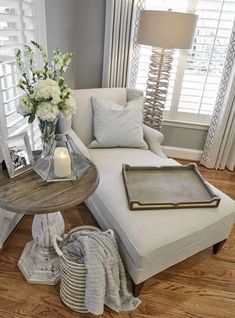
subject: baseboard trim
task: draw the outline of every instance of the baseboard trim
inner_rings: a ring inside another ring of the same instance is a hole
[[[181,159],[191,160],[200,161],[203,151],[201,150],[192,149],[175,147],[167,146],[161,146],[161,148],[163,152],[167,157],[171,157]]]

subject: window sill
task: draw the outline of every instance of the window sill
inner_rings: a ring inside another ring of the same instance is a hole
[[[199,130],[203,130],[208,131],[209,125],[210,124],[199,123],[193,122],[189,122],[173,120],[169,120],[165,119],[167,120],[163,120],[163,126],[169,126],[174,127],[185,128]]]

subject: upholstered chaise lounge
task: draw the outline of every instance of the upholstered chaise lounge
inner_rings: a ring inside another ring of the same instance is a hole
[[[86,204],[98,222],[102,229],[112,228],[115,232],[118,239],[120,250],[126,267],[136,287],[134,294],[138,293],[143,282],[150,277],[206,248],[214,245],[214,252],[218,251],[221,242],[227,239],[232,228],[235,218],[235,202],[212,185],[212,189],[222,198],[219,207],[215,208],[184,209],[133,211],[129,210],[121,172],[122,164],[149,166],[178,165],[176,161],[167,158],[162,152],[160,147],[163,137],[161,133],[144,125],[144,137],[149,147],[148,150],[128,148],[90,149],[86,148],[93,139],[91,96],[103,97],[121,105],[134,98],[140,96],[141,92],[133,89],[115,88],[113,89],[100,89],[78,90],[74,92],[78,107],[77,113],[72,117],[72,129],[67,124],[63,124],[61,129],[66,130],[75,141],[85,156],[90,157],[97,167],[100,175],[100,183],[95,193],[87,200]]]

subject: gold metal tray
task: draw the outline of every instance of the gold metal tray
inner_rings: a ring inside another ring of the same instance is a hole
[[[131,166],[123,164],[122,168],[122,172],[126,191],[130,209],[135,210],[160,209],[183,208],[217,207],[219,205],[220,199],[212,190],[199,172],[195,164],[191,164],[184,166],[143,167]]]

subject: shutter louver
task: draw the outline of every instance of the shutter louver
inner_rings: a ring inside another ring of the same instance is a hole
[[[1,127],[0,134],[4,137],[9,137],[27,130],[29,135],[33,150],[37,148],[41,145],[40,134],[37,123],[29,125],[24,117],[17,113],[17,108],[22,91],[17,86],[18,78],[15,61],[15,49],[22,49],[25,44],[32,40],[37,40],[36,36],[37,30],[36,31],[35,0],[0,0],[0,104],[0,111]]]
[[[221,77],[227,49],[235,15],[235,1],[231,1],[199,0],[195,14],[196,13],[199,17],[193,45],[192,49],[189,51],[183,79],[177,114],[178,118],[183,118],[197,121],[199,119],[200,121],[209,122],[211,116],[213,111]]]
[[[179,11],[184,12],[189,11],[194,13],[199,16],[197,27],[192,48],[186,56],[186,51],[175,51],[173,65],[171,73],[164,117],[173,120],[209,123],[211,116],[213,112],[227,50],[235,15],[235,0],[191,0],[179,1],[167,0],[163,1],[146,0],[146,9],[161,10],[167,10],[170,8],[174,11]],[[148,69],[151,52],[151,48],[142,46],[140,54],[139,72],[137,78],[136,88],[145,90],[148,73]]]

